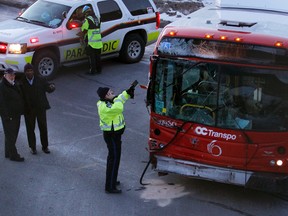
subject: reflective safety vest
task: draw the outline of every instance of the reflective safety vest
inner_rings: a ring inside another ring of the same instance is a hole
[[[102,38],[100,30],[100,23],[96,17],[88,16],[85,20],[81,28],[82,31],[87,30],[87,36],[88,44],[92,47],[96,49],[101,49],[103,46],[102,42]]]
[[[122,93],[113,100],[113,103],[105,101],[99,100],[97,103],[98,112],[100,120],[100,127],[102,131],[117,131],[125,127],[125,123],[123,114],[125,101],[126,102],[130,97],[125,90]]]

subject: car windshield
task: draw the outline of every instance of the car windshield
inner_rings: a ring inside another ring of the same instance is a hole
[[[288,75],[286,70],[278,70],[239,66],[235,65],[219,64],[204,62],[197,62],[182,60],[165,59],[159,58],[155,68],[154,104],[153,108],[156,113],[177,119],[186,121],[190,121],[223,128],[249,130],[262,131],[288,131],[288,98],[287,94],[288,88]]]
[[[54,3],[47,1],[43,0],[39,0],[29,7],[21,16],[16,18],[16,19],[20,21],[32,23],[38,25],[54,28],[56,28],[60,26],[63,20],[63,15],[62,15],[64,11],[68,12],[69,11],[71,7],[65,5]]]

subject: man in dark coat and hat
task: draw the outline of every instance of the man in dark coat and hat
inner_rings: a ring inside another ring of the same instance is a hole
[[[20,88],[18,84],[15,80],[15,74],[13,69],[9,68],[4,71],[4,75],[0,84],[0,113],[4,132],[5,140],[5,157],[13,161],[17,161],[21,162],[25,159],[19,155],[16,147],[16,143],[19,131],[20,126],[21,116],[24,112],[24,105],[23,96]]]
[[[25,115],[24,113],[27,134],[30,150],[32,154],[37,154],[36,145],[35,125],[37,119],[37,122],[40,134],[40,138],[42,146],[43,153],[49,154],[50,152],[48,145],[48,133],[46,112],[50,107],[46,94],[46,92],[50,93],[55,90],[55,86],[53,83],[49,83],[45,78],[34,75],[34,69],[32,64],[27,63],[24,68],[24,73],[25,75],[22,80],[22,86],[25,102]]]

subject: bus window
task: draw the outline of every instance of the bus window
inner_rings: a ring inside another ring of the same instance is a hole
[[[156,72],[154,95],[154,110],[158,114],[185,121],[190,121],[208,125],[231,129],[259,130],[260,131],[270,130],[277,131],[284,131],[288,129],[288,116],[285,111],[288,109],[288,97],[286,94],[288,87],[285,71],[269,70],[245,67],[239,67],[235,65],[218,65],[204,62],[198,63],[190,61],[165,59],[160,58],[155,68]]]
[[[203,66],[197,66],[195,62],[193,63],[189,62],[165,60],[160,59],[156,68],[157,71],[155,81],[155,105],[154,109],[156,113],[167,116],[173,117],[184,120],[189,121],[195,120],[195,118],[200,118],[202,123],[209,124],[215,123],[211,117],[212,115],[212,108],[208,107],[206,103],[211,98],[211,107],[216,107],[216,91],[212,95],[211,91],[214,91],[214,88],[207,88],[206,84],[210,85],[209,81],[214,84],[208,76],[208,72],[203,69]],[[203,91],[199,91],[202,87]]]
[[[287,130],[288,123],[288,119],[285,111],[288,107],[288,98],[284,92],[288,90],[288,85],[277,78],[277,74],[284,74],[284,71],[277,71],[242,67],[242,68],[233,67],[233,70],[227,66],[223,67],[223,77],[226,77],[230,81],[225,83],[229,85],[229,92],[232,99],[229,104],[223,104],[226,106],[221,110],[219,110],[219,115],[222,115],[222,122],[219,118],[219,124],[225,127],[226,126],[234,128],[249,129],[256,130],[283,131]],[[229,126],[227,121],[223,121],[226,119],[233,119],[230,126]],[[226,72],[230,70],[234,72]]]

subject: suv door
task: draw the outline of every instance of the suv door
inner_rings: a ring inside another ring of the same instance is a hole
[[[101,20],[101,31],[103,44],[102,55],[104,54],[110,53],[119,52],[121,45],[122,42],[125,34],[123,34],[121,30],[123,26],[121,24],[128,21],[125,19],[125,15],[120,7],[116,1],[99,1],[101,2],[97,2],[97,7],[99,11]]]

